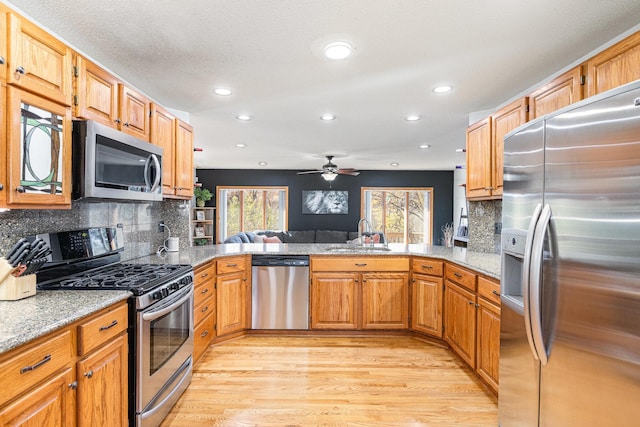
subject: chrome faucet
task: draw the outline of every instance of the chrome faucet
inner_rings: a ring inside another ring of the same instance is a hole
[[[371,223],[368,219],[363,217],[359,220],[357,228],[358,234],[358,242],[359,240],[361,246],[365,246],[365,240],[363,237],[362,231],[361,227],[364,222],[365,226],[366,227],[368,227],[368,231],[371,235],[372,231],[372,227]],[[371,241],[370,245],[373,246],[373,239],[371,239]],[[368,232],[367,231],[365,227],[365,232]]]

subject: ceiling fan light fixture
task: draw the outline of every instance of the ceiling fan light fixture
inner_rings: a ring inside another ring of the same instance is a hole
[[[353,52],[353,48],[350,43],[344,42],[331,42],[324,46],[323,50],[326,57],[333,60],[341,60],[346,58],[350,56]]]
[[[337,174],[332,172],[324,172],[326,173],[322,173],[321,175],[324,180],[329,182],[334,181],[337,176]]]

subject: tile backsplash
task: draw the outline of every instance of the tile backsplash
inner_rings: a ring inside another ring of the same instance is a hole
[[[496,222],[501,224],[502,218],[502,200],[489,201],[469,202],[468,205],[469,234],[468,249],[479,252],[492,253],[500,253],[500,245],[501,233],[496,233],[495,226]]]
[[[0,255],[5,253],[19,238],[40,233],[80,229],[90,227],[123,225],[125,248],[121,259],[126,260],[154,253],[168,236],[168,231],[158,232],[158,222],[163,221],[170,230],[172,235],[180,238],[180,250],[189,247],[189,224],[190,216],[189,205],[181,201],[166,200],[162,202],[94,202],[74,201],[70,210],[13,210],[0,213]]]

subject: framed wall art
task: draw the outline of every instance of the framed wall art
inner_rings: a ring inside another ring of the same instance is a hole
[[[302,190],[302,214],[314,214],[318,215],[331,214],[348,214],[348,191],[318,190]]]

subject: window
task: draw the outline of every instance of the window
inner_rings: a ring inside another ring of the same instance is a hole
[[[287,226],[288,192],[288,187],[231,187],[217,186],[217,207],[218,211],[217,222],[217,242],[222,242],[228,237],[242,231],[269,230],[286,230]]]
[[[432,230],[433,188],[390,188],[362,187],[362,216],[368,219],[371,223],[374,231],[383,231],[388,242],[393,243],[416,244],[432,244]]]

